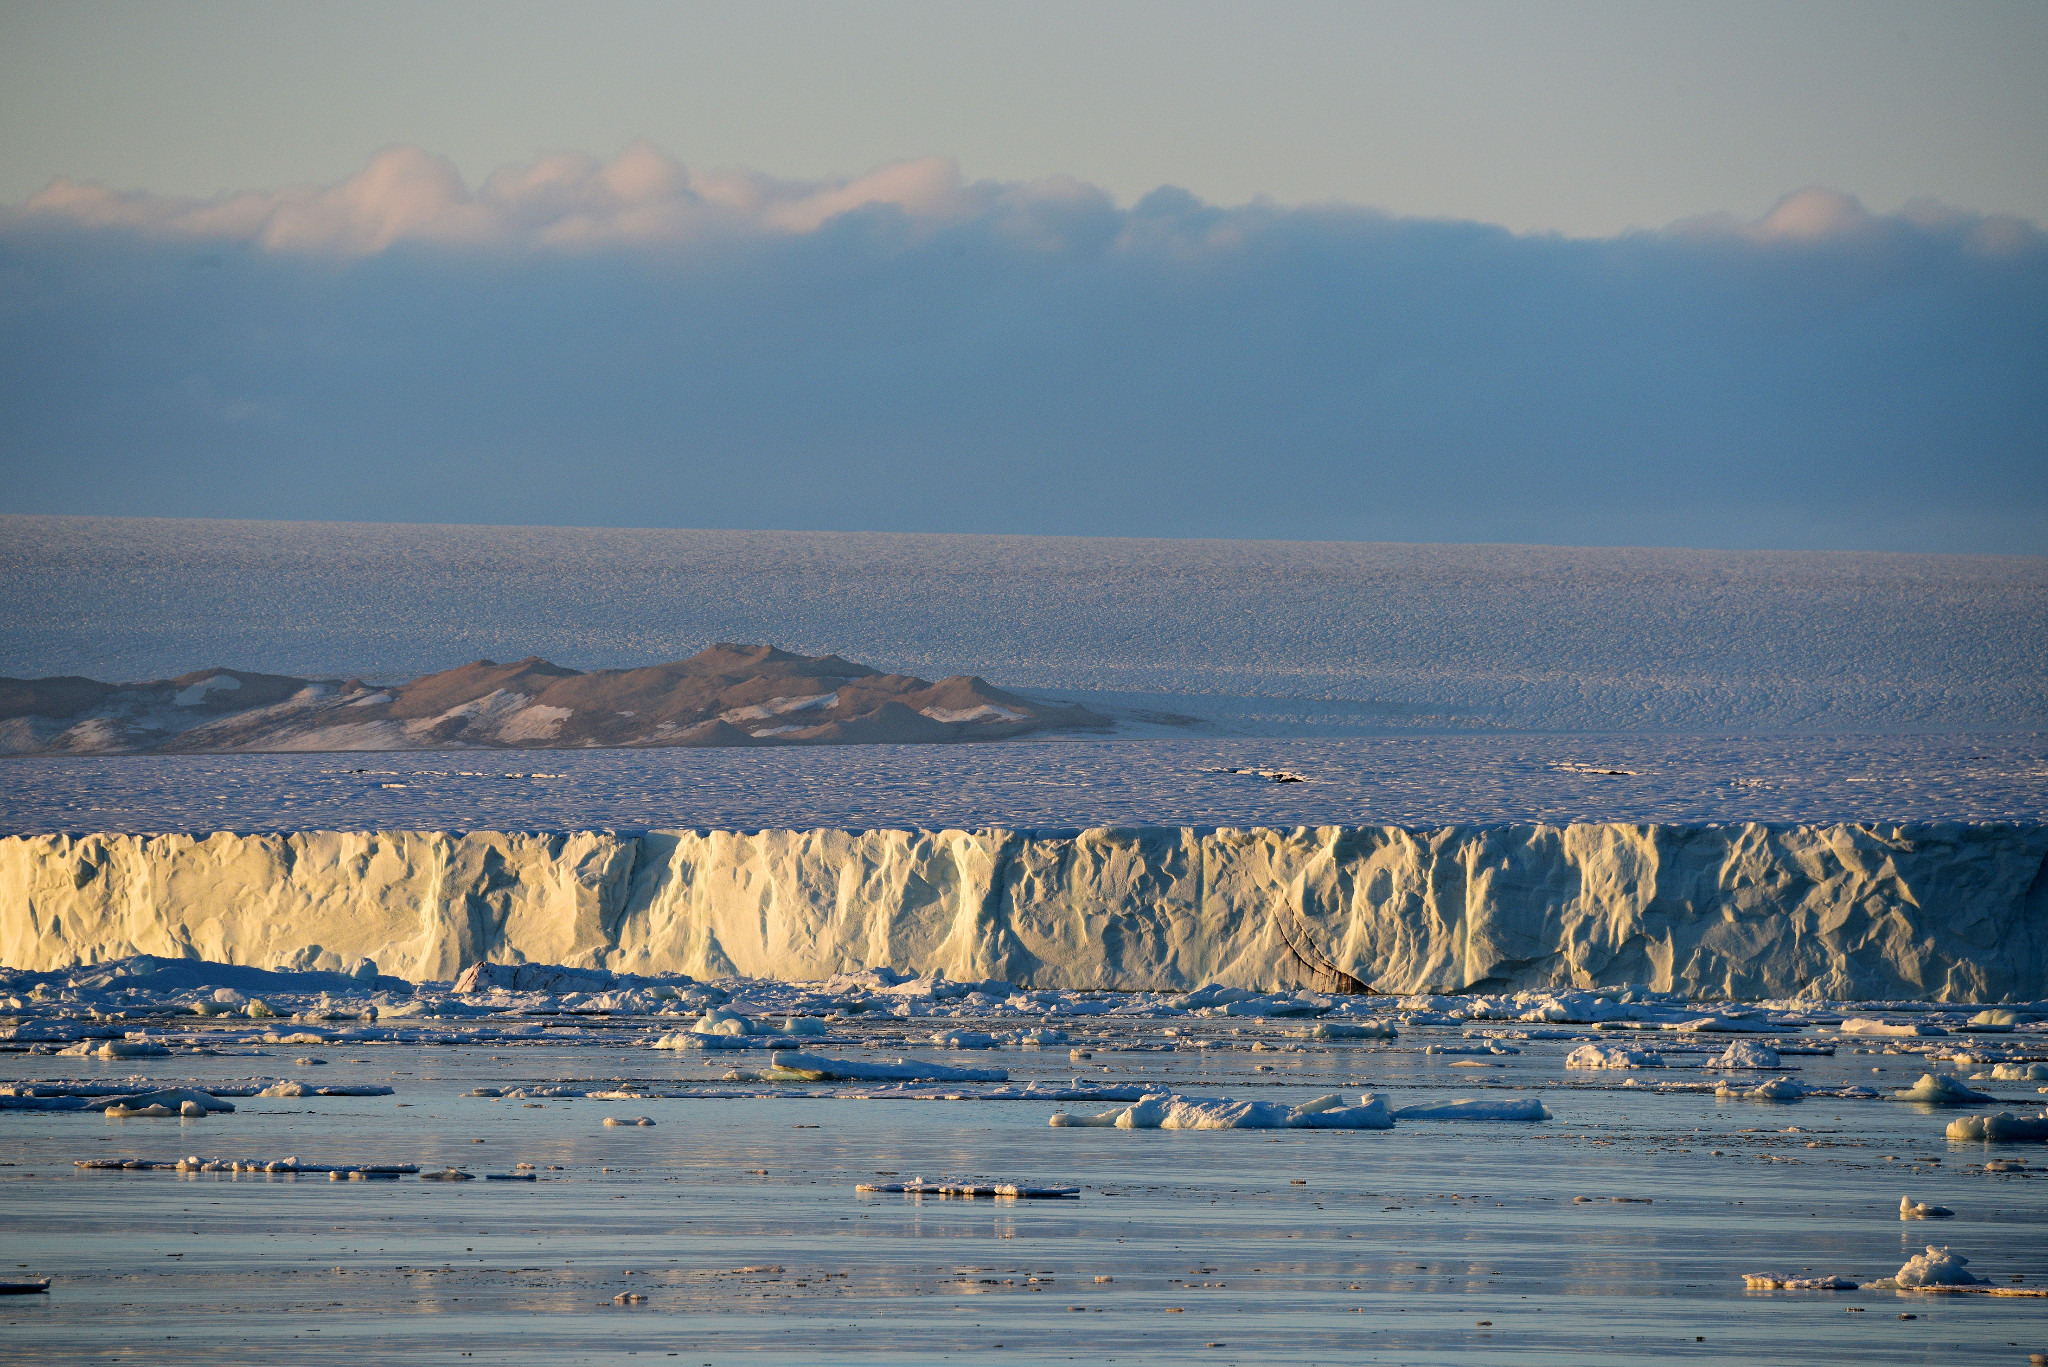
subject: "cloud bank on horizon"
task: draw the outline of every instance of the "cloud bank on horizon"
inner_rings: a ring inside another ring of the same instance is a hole
[[[1477,223],[1400,219],[1352,206],[1208,205],[1168,187],[1125,207],[1082,181],[969,182],[946,160],[910,161],[832,183],[696,170],[639,143],[612,160],[553,155],[467,185],[448,161],[400,146],[342,182],[194,201],[64,181],[0,215],[1,511],[366,520],[2048,552],[2048,239],[2030,222],[1925,204],[1884,216],[1833,190],[1805,189],[1754,221],[1722,215],[1602,240],[1519,235]]]

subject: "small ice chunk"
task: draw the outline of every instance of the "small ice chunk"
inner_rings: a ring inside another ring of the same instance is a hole
[[[1870,1284],[1870,1289],[1906,1289],[1939,1286],[1981,1285],[1981,1279],[1966,1271],[1967,1258],[1953,1253],[1947,1248],[1928,1245],[1924,1253],[1913,1255],[1893,1277]]]
[[[772,1071],[794,1080],[820,1081],[858,1080],[995,1082],[1009,1081],[1008,1071],[1001,1069],[969,1069],[900,1058],[891,1063],[876,1063],[796,1052],[777,1051],[771,1055]]]
[[[1851,1017],[1844,1020],[1838,1028],[1841,1034],[1871,1037],[1922,1037],[1947,1036],[1947,1029],[1923,1022],[1890,1023],[1876,1017]]]
[[[2048,1141],[2048,1111],[2037,1117],[2025,1117],[2002,1111],[1994,1114],[1961,1117],[1950,1122],[1946,1129],[1946,1137],[1952,1141],[2006,1142]]]
[[[1736,1086],[1724,1079],[1717,1085],[1715,1096],[1723,1098],[1732,1098],[1762,1102],[1796,1102],[1803,1099],[1806,1089],[1797,1081],[1788,1077],[1779,1077],[1747,1089]]]
[[[1801,1290],[1830,1291],[1859,1289],[1859,1284],[1851,1279],[1835,1276],[1808,1278],[1792,1277],[1774,1273],[1746,1274],[1744,1278],[1747,1288],[1753,1290]]]
[[[1295,1107],[1279,1102],[1152,1093],[1129,1105],[1087,1117],[1055,1112],[1048,1123],[1055,1127],[1096,1127],[1130,1129],[1206,1130],[1304,1128],[1372,1130],[1392,1128],[1394,1122],[1383,1097],[1367,1093],[1356,1106],[1344,1106],[1340,1097],[1332,1093]]]
[[[1666,1066],[1664,1057],[1656,1052],[1634,1049],[1619,1045],[1590,1043],[1580,1046],[1569,1053],[1565,1061],[1565,1068],[1588,1070],[1654,1068]]]
[[[442,1170],[420,1174],[421,1180],[447,1181],[464,1181],[473,1180],[473,1175],[451,1167]]]
[[[652,1127],[656,1124],[651,1118],[643,1116],[638,1118],[624,1119],[613,1117],[605,1117],[602,1123],[607,1127]]]
[[[973,1183],[932,1183],[916,1180],[910,1182],[881,1184],[857,1184],[855,1190],[864,1193],[937,1195],[945,1197],[966,1198],[1061,1199],[1078,1197],[1080,1189],[1073,1187],[1045,1187],[1013,1182]]]
[[[1996,1100],[1991,1095],[1976,1091],[1954,1075],[1922,1074],[1918,1082],[1912,1088],[1895,1090],[1894,1096],[1900,1100],[1940,1105],[1968,1104]]]
[[[1994,1066],[1990,1074],[1990,1080],[1997,1081],[2031,1082],[2048,1081],[2048,1063],[2033,1062],[2029,1063],[2001,1063]]]
[[[1942,1206],[1914,1202],[1909,1196],[1901,1199],[1898,1216],[1902,1220],[1927,1219],[1939,1219],[1953,1217],[1955,1213],[1952,1209]]]
[[[697,1033],[716,1036],[741,1036],[756,1033],[749,1019],[743,1015],[724,1007],[714,1007],[705,1012],[692,1028]]]
[[[1738,1040],[1733,1042],[1713,1062],[1712,1066],[1724,1069],[1776,1069],[1783,1066],[1780,1056],[1775,1049],[1754,1040]]]
[[[1308,1037],[1315,1040],[1364,1039],[1383,1039],[1390,1040],[1398,1038],[1398,1029],[1392,1021],[1378,1020],[1361,1021],[1321,1021],[1309,1032]]]
[[[1541,1101],[1535,1098],[1507,1099],[1473,1099],[1469,1098],[1404,1106],[1392,1111],[1394,1120],[1501,1121],[1535,1122],[1551,1120],[1554,1116]]]
[[[2015,1011],[2003,1008],[1992,1008],[1980,1012],[1970,1018],[1968,1028],[1974,1032],[1991,1033],[2008,1033],[2019,1025],[2021,1018]]]
[[[955,1029],[935,1032],[930,1041],[938,1047],[968,1049],[987,1049],[996,1047],[997,1042],[993,1034],[966,1030]]]

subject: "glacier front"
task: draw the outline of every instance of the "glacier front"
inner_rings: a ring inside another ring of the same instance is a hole
[[[671,831],[546,833],[401,831],[252,834],[37,834],[0,838],[0,963],[45,970],[142,954],[312,968],[374,960],[380,971],[418,980],[448,980],[475,962],[570,964],[628,972],[808,979],[879,965],[1050,988],[1174,989],[1214,982],[1263,990],[1303,981],[1288,942],[1305,945],[1382,992],[1421,992],[1631,984],[1706,997],[1987,1001],[2048,997],[2048,826],[2025,824],[1656,825],[1595,823],[1398,827]]]

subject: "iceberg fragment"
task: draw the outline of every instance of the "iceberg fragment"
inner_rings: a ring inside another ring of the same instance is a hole
[[[1079,1116],[1057,1111],[1048,1123],[1055,1127],[1096,1127],[1130,1129],[1203,1130],[1309,1128],[1372,1130],[1393,1128],[1394,1122],[1383,1097],[1367,1092],[1356,1106],[1347,1106],[1334,1093],[1297,1106],[1276,1102],[1152,1093],[1133,1104],[1091,1116]]]
[[[1911,1088],[1894,1090],[1894,1097],[1900,1100],[1939,1105],[1969,1104],[1996,1100],[1991,1095],[1974,1090],[1963,1081],[1952,1074],[1924,1074]]]

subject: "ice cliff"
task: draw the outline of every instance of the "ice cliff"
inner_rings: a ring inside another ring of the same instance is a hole
[[[1045,987],[1176,988],[1216,982],[1263,989],[1299,981],[1286,941],[1305,943],[1380,990],[1401,992],[1631,984],[1708,996],[1988,1000],[2048,997],[2048,827],[2031,825],[1661,825],[1591,824],[1260,829],[657,831],[640,834],[449,832],[13,836],[0,840],[0,963],[43,970],[140,954],[315,968],[373,959],[385,974],[447,980],[478,961],[562,963],[632,972],[809,979],[878,964]]]

